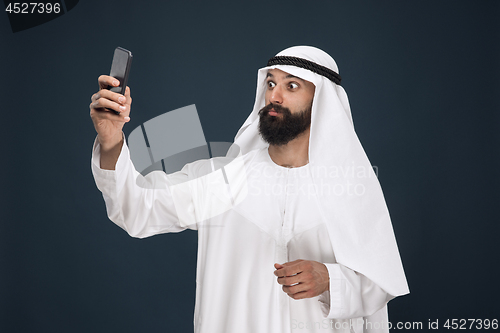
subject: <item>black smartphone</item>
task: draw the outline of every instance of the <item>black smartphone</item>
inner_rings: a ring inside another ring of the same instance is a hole
[[[130,51],[120,47],[117,47],[114,52],[110,74],[113,77],[120,81],[120,85],[116,87],[108,87],[108,89],[114,92],[124,95],[126,88],[130,70],[132,59],[132,54]],[[121,114],[117,111],[112,111],[116,114]]]

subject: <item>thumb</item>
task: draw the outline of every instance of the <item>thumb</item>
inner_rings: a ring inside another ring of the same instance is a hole
[[[275,262],[274,266],[276,269],[280,269],[284,267],[283,265],[276,263]]]

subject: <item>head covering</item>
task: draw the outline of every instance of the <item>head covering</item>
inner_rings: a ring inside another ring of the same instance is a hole
[[[296,46],[284,50],[271,59],[268,66],[259,70],[255,104],[252,112],[236,135],[233,146],[229,150],[227,156],[232,157],[269,146],[262,139],[258,131],[259,116],[258,111],[265,106],[266,76],[269,69],[278,69],[313,83],[315,87],[312,110],[309,146],[309,176],[314,185],[318,206],[328,230],[332,246],[337,262],[366,276],[392,296],[399,296],[409,292],[387,207],[378,180],[354,130],[347,94],[341,86],[338,68],[333,58],[320,49],[307,46]]]

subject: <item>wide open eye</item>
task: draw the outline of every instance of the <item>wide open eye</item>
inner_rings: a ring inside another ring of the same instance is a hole
[[[291,89],[295,89],[299,87],[299,85],[297,83],[293,82],[292,81],[289,85],[289,86]]]
[[[277,85],[272,81],[268,81],[267,84],[269,88],[273,88]]]

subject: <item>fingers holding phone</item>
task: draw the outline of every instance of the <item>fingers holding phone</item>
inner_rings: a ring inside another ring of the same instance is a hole
[[[91,97],[90,114],[101,143],[105,141],[121,139],[121,134],[124,124],[130,120],[130,113],[132,100],[129,87],[126,86],[125,95],[118,94],[106,89],[102,89]]]
[[[112,76],[108,75],[102,75],[98,77],[98,82],[100,90],[104,89],[108,89],[111,87],[119,87],[120,85],[120,81]]]
[[[117,46],[114,53],[110,75],[101,75],[98,79],[99,89],[101,90],[91,96],[90,114],[97,132],[100,143],[104,146],[111,146],[115,145],[122,140],[122,129],[125,123],[130,121],[130,110],[132,100],[130,94],[130,88],[126,85],[128,80],[132,58],[131,52]]]
[[[117,80],[110,76],[101,75],[98,80],[101,90],[93,95],[92,94],[90,108],[96,110],[94,111],[112,113],[111,115],[117,115],[120,117],[111,117],[107,114],[103,114],[104,117],[111,120],[122,121],[129,121],[124,117],[128,117],[129,113],[123,113],[130,110],[131,99],[130,94],[130,88],[123,89],[125,94],[118,93],[108,89],[107,87],[119,84]]]

